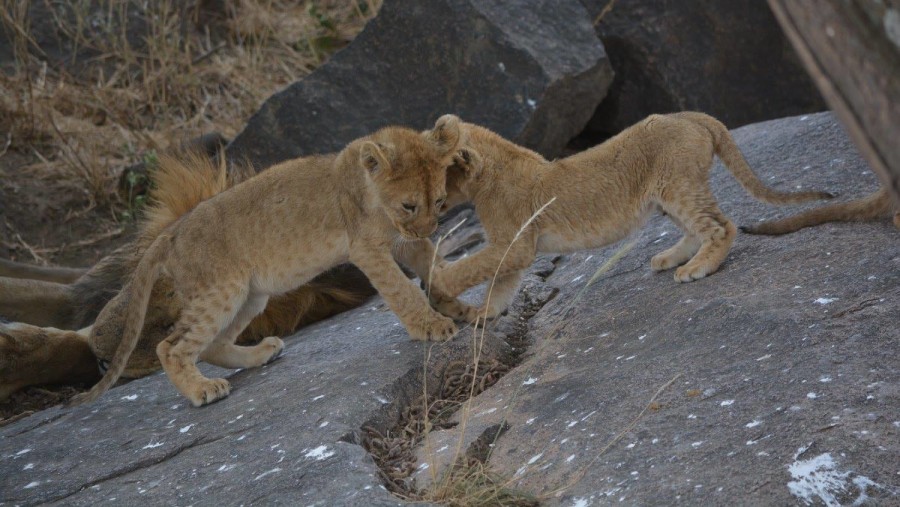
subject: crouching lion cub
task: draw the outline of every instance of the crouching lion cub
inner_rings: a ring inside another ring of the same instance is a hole
[[[708,175],[717,154],[744,188],[757,199],[776,205],[832,197],[824,192],[779,192],[766,187],[751,170],[724,124],[703,113],[686,112],[667,115],[652,115],[602,144],[579,154],[551,162],[531,151],[514,144],[487,129],[471,124],[462,123],[467,148],[448,171],[449,203],[471,200],[490,240],[487,246],[473,255],[435,269],[430,285],[436,293],[455,297],[468,288],[491,279],[498,272],[489,306],[478,311],[435,296],[432,301],[446,315],[472,321],[478,316],[493,317],[503,310],[514,296],[523,273],[539,252],[562,253],[612,244],[643,225],[652,210],[661,209],[686,235],[675,245],[651,258],[651,268],[658,271],[680,266],[675,272],[675,281],[690,282],[716,271],[727,255],[736,234],[735,226],[720,210],[709,187]],[[526,229],[519,230],[539,209],[555,199]]]
[[[396,244],[403,244],[396,257],[423,278],[427,275],[434,252],[428,236],[436,230],[438,214],[445,196],[445,173],[461,142],[459,122],[455,117],[444,117],[431,132],[421,133],[393,126],[352,142],[338,154],[302,158],[279,164],[203,202],[160,233],[143,254],[132,278],[124,335],[106,374],[90,391],[74,399],[75,404],[95,399],[117,381],[140,334],[154,283],[163,271],[171,278],[183,304],[173,332],[156,347],[157,355],[170,380],[196,407],[227,397],[231,388],[226,379],[206,379],[196,366],[197,359],[228,368],[257,367],[270,361],[280,353],[284,343],[274,335],[253,346],[236,346],[235,339],[254,317],[264,309],[270,296],[286,293],[331,268],[348,261],[360,267],[414,339],[447,340],[458,331],[452,321],[431,309],[424,294],[406,277],[393,258]]]

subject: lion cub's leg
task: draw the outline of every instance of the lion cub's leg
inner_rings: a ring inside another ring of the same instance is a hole
[[[269,298],[264,295],[251,295],[230,324],[226,326],[200,355],[201,359],[211,364],[227,368],[245,368],[258,367],[271,361],[279,355],[283,349],[283,341],[274,335],[265,338],[255,345],[247,346],[236,345],[235,340],[255,316],[261,313],[265,308]]]
[[[677,196],[669,202],[660,203],[664,210],[684,226],[687,240],[682,240],[674,247],[659,255],[668,254],[671,250],[678,249],[672,256],[666,258],[674,261],[681,255],[686,254],[691,241],[699,241],[699,248],[686,264],[677,269],[674,276],[675,280],[681,282],[689,282],[706,276],[717,270],[727,255],[735,238],[737,230],[734,224],[720,211],[712,194],[708,187],[696,185],[691,189],[683,192],[673,192]]]
[[[175,331],[157,346],[157,354],[167,375],[176,388],[196,406],[200,406],[211,403],[227,396],[230,392],[230,385],[226,379],[210,379],[203,376],[196,365],[200,355],[233,320],[242,309],[247,299],[247,286],[241,283],[224,285],[213,291],[207,291],[184,298],[185,305]]]
[[[458,330],[454,322],[433,310],[429,305],[424,293],[406,277],[395,261],[388,245],[362,245],[351,248],[350,259],[368,278],[403,324],[412,338],[418,340],[446,341],[454,336]]]
[[[471,323],[475,323],[478,319],[482,321],[495,318],[507,308],[514,298],[520,285],[524,271],[518,271],[498,276],[493,284],[489,284],[485,298],[489,296],[479,308],[467,305],[453,298],[450,303],[442,300],[436,304],[436,308],[445,315]]]
[[[701,246],[701,241],[687,231],[678,243],[666,250],[652,257],[651,262],[651,268],[655,271],[660,271],[667,270],[682,265],[694,256]]]

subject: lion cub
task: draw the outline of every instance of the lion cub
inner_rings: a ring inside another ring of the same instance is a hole
[[[234,341],[252,319],[264,309],[269,298],[300,286],[324,271],[348,261],[360,267],[414,339],[447,340],[458,331],[453,322],[433,310],[421,290],[405,276],[392,254],[423,278],[427,276],[434,250],[428,236],[436,230],[438,213],[445,197],[445,173],[461,143],[459,120],[450,116],[442,118],[431,132],[421,133],[393,126],[352,142],[338,154],[308,157],[281,163],[207,200],[161,232],[144,253],[134,273],[123,338],[103,379],[74,403],[94,400],[117,381],[140,334],[154,283],[163,271],[171,278],[184,306],[171,334],[156,347],[158,357],[171,382],[197,407],[227,397],[231,387],[225,379],[208,379],[195,366],[198,359],[227,368],[257,367],[270,361],[282,351],[283,341],[271,335],[254,346],[237,346]]]
[[[439,294],[454,297],[471,287],[493,278],[503,256],[488,309],[475,310],[438,297],[432,299],[437,308],[449,316],[473,321],[478,316],[494,317],[511,302],[524,271],[541,251],[561,253],[604,246],[618,241],[643,224],[652,210],[661,209],[686,233],[677,244],[651,258],[651,268],[658,271],[677,267],[674,280],[687,283],[715,272],[726,257],[737,231],[731,221],[720,211],[707,181],[716,154],[752,196],[775,205],[832,197],[824,192],[779,193],[765,186],[751,170],[724,124],[703,113],[686,112],[667,115],[652,115],[591,150],[552,162],[479,126],[462,123],[467,148],[448,172],[449,203],[470,199],[485,229],[490,243],[472,256],[437,267],[431,278],[432,288]],[[556,198],[525,230],[519,231],[535,212]]]

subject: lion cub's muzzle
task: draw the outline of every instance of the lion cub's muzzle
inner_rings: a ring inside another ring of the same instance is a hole
[[[437,221],[435,220],[427,225],[420,227],[397,227],[401,234],[405,239],[412,240],[425,239],[430,237],[437,229]]]

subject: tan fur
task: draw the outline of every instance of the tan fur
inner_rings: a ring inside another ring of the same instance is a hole
[[[182,301],[181,314],[171,335],[156,346],[160,362],[176,388],[197,407],[227,396],[231,387],[225,379],[205,379],[195,365],[198,359],[231,369],[263,365],[278,355],[284,344],[274,335],[251,347],[236,346],[235,338],[266,305],[270,296],[282,294],[307,282],[320,273],[349,260],[362,270],[402,321],[414,339],[447,339],[457,332],[453,322],[430,309],[422,293],[404,275],[392,256],[392,248],[400,242],[412,247],[397,251],[397,257],[422,277],[434,252],[428,237],[437,227],[437,216],[445,191],[445,169],[460,142],[458,121],[453,118],[444,120],[427,135],[391,126],[352,143],[337,155],[310,157],[282,163],[206,201],[163,231],[146,249],[132,279],[124,335],[105,377],[75,403],[93,400],[116,382],[139,338],[154,284],[161,273],[169,274]],[[165,158],[163,164],[175,164],[179,161]]]
[[[223,179],[220,167],[193,159],[193,163],[168,165],[150,174],[153,181],[149,210],[142,218],[138,238],[101,260],[72,285],[35,280],[0,278],[0,314],[9,319],[31,324],[6,324],[0,342],[0,365],[0,401],[20,388],[34,385],[91,383],[101,377],[96,364],[108,365],[120,343],[125,323],[124,312],[130,297],[130,286],[120,291],[139,261],[139,255],[161,231],[206,199],[249,177],[232,168],[229,179]],[[375,292],[364,275],[352,266],[345,265],[328,271],[311,282],[286,294],[271,298],[263,314],[257,316],[238,338],[238,344],[256,344],[265,336],[290,334],[298,328],[358,306]],[[161,369],[155,347],[168,335],[180,315],[181,303],[169,277],[161,277],[154,287],[140,339],[122,374],[126,378],[137,378]],[[39,268],[7,261],[12,273],[30,273]],[[68,331],[85,326],[92,326],[78,331]],[[116,295],[104,309],[110,295]]]
[[[778,235],[794,232],[802,228],[815,226],[830,222],[840,222],[871,221],[893,217],[894,225],[900,229],[900,210],[892,201],[887,189],[883,187],[877,191],[865,197],[847,202],[831,204],[813,209],[785,218],[763,222],[750,226],[741,227],[741,230],[751,234]]]
[[[93,356],[84,338],[86,334],[49,328],[44,328],[18,323],[0,323],[0,400],[4,400],[12,393],[26,386],[58,383],[60,377],[67,379],[69,383],[85,383],[97,381],[99,374]]]
[[[0,277],[0,316],[11,321],[23,322],[38,326],[44,326],[60,328],[75,328],[73,315],[75,311],[73,291],[69,285],[47,281],[22,278],[12,278]]]
[[[714,118],[700,113],[685,112],[668,115],[652,115],[597,147],[552,163],[482,127],[463,123],[464,136],[476,162],[461,160],[448,173],[450,200],[471,199],[489,237],[489,244],[477,253],[436,270],[431,281],[438,292],[454,297],[470,287],[492,279],[505,254],[494,288],[490,307],[477,312],[492,317],[504,309],[514,295],[523,273],[539,252],[569,252],[612,244],[644,224],[651,211],[662,209],[686,234],[676,245],[653,257],[650,265],[655,271],[678,267],[674,279],[682,283],[696,280],[716,271],[727,255],[737,230],[719,209],[709,187],[708,175],[717,154],[746,190],[759,199],[776,204],[792,203],[831,196],[820,192],[781,193],[765,187],[749,167],[726,128]],[[437,307],[450,316],[473,320],[476,312],[436,300]],[[519,230],[538,209],[556,198],[526,230]]]
[[[35,266],[11,261],[4,259],[0,259],[0,277],[36,280],[65,284],[73,282],[83,275],[87,270],[78,268],[54,267],[47,267]]]

